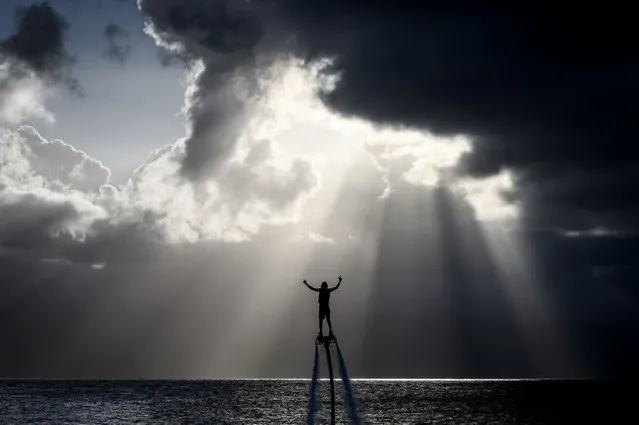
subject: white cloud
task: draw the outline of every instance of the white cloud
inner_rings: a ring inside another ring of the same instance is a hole
[[[16,132],[4,134],[3,143],[8,145],[8,149],[3,149],[3,153],[11,152],[12,158],[7,157],[0,159],[7,174],[13,171],[13,176],[25,183],[30,179],[41,178],[43,185],[50,189],[69,189],[84,192],[97,191],[103,185],[109,183],[110,171],[100,162],[90,157],[85,153],[59,140],[45,141],[32,126],[22,126]],[[17,165],[21,170],[14,169]],[[27,166],[28,170],[23,167]],[[16,174],[18,170],[20,174]]]
[[[306,197],[312,194],[319,182],[310,162],[303,159],[275,154],[271,140],[246,142],[245,157],[236,156],[221,166],[214,178],[194,183],[181,177],[179,171],[180,160],[184,154],[184,141],[162,149],[137,170],[125,190],[134,203],[161,216],[169,241],[195,241],[204,239],[245,240],[257,233],[263,224],[281,224],[297,220],[300,205]]]
[[[583,230],[565,230],[563,229],[557,230],[557,233],[562,236],[573,238],[590,238],[603,237],[616,236],[623,235],[623,233],[618,231],[613,230],[602,227],[594,227],[594,228]]]
[[[394,186],[401,180],[419,186],[433,187],[450,183],[450,168],[456,165],[462,155],[470,150],[470,143],[467,137],[461,136],[444,138],[432,136],[426,132],[398,129],[388,129],[380,131],[374,138],[368,140],[366,147],[375,165],[385,175],[386,187],[381,198],[387,198],[393,190]]]
[[[480,221],[505,220],[517,218],[520,212],[518,204],[506,199],[505,194],[514,189],[514,178],[510,170],[504,170],[496,175],[485,178],[471,178],[457,175],[454,170],[461,157],[472,149],[472,144],[469,138],[462,136],[442,138],[415,131],[403,131],[384,139],[377,139],[367,144],[367,149],[377,168],[385,174],[386,188],[381,198],[387,198],[400,180],[414,185],[430,187],[446,186],[469,202],[475,212],[475,218]]]
[[[514,188],[513,175],[509,170],[504,170],[498,174],[484,179],[476,179],[466,178],[458,180],[453,187],[455,192],[466,199],[474,208],[477,220],[484,221],[510,219],[519,217],[519,205],[516,203],[508,202],[503,195]]]
[[[297,234],[291,237],[291,241],[298,242],[309,242],[321,244],[334,244],[335,240],[331,238],[316,232],[305,232],[303,233]]]
[[[51,90],[42,80],[38,78],[31,72],[21,70],[19,76],[13,75],[15,68],[6,60],[0,63],[0,124],[5,124],[16,125],[29,118],[36,118],[41,119],[46,122],[53,122],[54,118],[53,114],[45,108],[44,102],[51,92]]]

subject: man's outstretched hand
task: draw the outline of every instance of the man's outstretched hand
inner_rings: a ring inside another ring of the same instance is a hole
[[[304,278],[303,283],[306,284],[307,284],[307,282]]]
[[[340,275],[338,278],[339,282],[340,281],[342,280],[342,276]]]

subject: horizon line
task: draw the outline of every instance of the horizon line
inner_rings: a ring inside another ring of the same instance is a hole
[[[146,378],[142,377],[136,378],[44,378],[8,378],[0,377],[0,381],[45,381],[60,382],[119,381],[123,382],[134,381],[181,382],[210,381],[311,381],[311,378],[262,378],[258,377],[250,378],[156,378]],[[350,381],[360,381],[365,382],[369,381],[396,382],[475,382],[524,381],[575,381],[598,380],[623,380],[623,378],[617,377],[551,377],[523,378],[518,378],[350,378]],[[319,378],[318,381],[329,381],[331,378]]]

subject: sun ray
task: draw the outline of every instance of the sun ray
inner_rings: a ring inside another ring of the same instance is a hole
[[[522,335],[525,339],[527,350],[539,374],[570,377],[581,376],[584,372],[581,360],[576,356],[565,326],[562,322],[559,308],[539,280],[539,274],[535,268],[534,255],[526,246],[522,236],[522,230],[517,223],[505,223],[483,222],[481,228],[490,249],[490,253],[498,267],[503,278],[499,280],[512,303]]]

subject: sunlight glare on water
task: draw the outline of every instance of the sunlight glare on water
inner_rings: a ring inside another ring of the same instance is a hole
[[[152,423],[157,424],[188,423],[212,423],[221,424],[260,423],[300,424],[305,422],[309,384],[309,380],[243,380],[231,381],[0,381],[0,415],[2,423],[21,424],[31,423],[110,424]],[[352,386],[363,422],[369,424],[396,423],[523,424],[582,423],[600,420],[604,423],[621,423],[630,408],[621,402],[623,394],[636,392],[639,388],[637,384],[589,381],[481,380],[446,381],[430,380],[353,380]],[[327,380],[318,383],[316,423],[329,423],[330,406]],[[341,384],[336,382],[337,423],[347,423]]]

